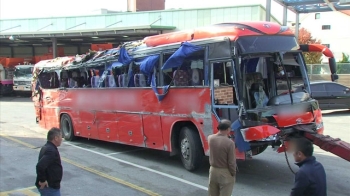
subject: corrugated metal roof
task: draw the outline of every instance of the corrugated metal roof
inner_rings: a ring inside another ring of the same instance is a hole
[[[291,10],[296,13],[313,13],[318,12],[337,11],[344,11],[348,14],[350,11],[350,2],[348,3],[340,3],[343,1],[337,0],[273,0],[276,2],[282,5],[287,6],[288,9]]]

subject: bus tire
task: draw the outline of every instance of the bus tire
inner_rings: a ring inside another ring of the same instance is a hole
[[[71,119],[69,115],[67,114],[63,114],[60,121],[60,128],[62,131],[63,138],[68,141],[72,141],[76,139],[76,136],[74,135],[74,131]]]
[[[201,141],[199,135],[196,131],[189,127],[183,127],[180,132],[179,140],[180,154],[183,165],[188,171],[193,171],[197,169],[201,166],[203,157],[203,151]]]

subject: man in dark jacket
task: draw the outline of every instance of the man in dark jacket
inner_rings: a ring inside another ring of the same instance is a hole
[[[293,151],[293,155],[297,165],[300,167],[298,171],[295,176],[295,182],[294,186],[291,191],[291,196],[327,196],[327,192],[326,175],[325,171],[321,163],[317,162],[315,157],[312,156],[313,152],[313,145],[308,139],[304,138],[299,138],[291,140],[291,146]]]
[[[63,173],[63,169],[61,163],[60,155],[57,147],[61,145],[62,141],[62,134],[60,129],[56,128],[49,129],[47,136],[47,142],[41,149],[38,162],[36,166],[36,170],[37,176],[35,184],[39,191],[42,196],[60,196],[60,183],[62,179]]]

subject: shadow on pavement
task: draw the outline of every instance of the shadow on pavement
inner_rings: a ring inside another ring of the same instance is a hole
[[[349,116],[350,114],[350,110],[337,110],[333,111],[324,111],[322,114],[322,116],[327,117],[336,117],[345,116]]]
[[[0,102],[33,102],[31,97],[27,96],[29,97],[12,96],[12,97],[1,96],[3,97],[0,97]]]

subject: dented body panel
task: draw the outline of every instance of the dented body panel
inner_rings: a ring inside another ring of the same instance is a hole
[[[207,139],[208,135],[213,133],[213,126],[218,123],[213,124],[213,118],[210,105],[210,89],[193,87],[187,88],[179,88],[173,87],[166,98],[161,102],[159,102],[150,88],[123,88],[113,89],[109,88],[89,89],[45,89],[41,91],[42,103],[42,107],[37,100],[35,106],[38,115],[42,116],[39,125],[47,129],[60,126],[60,116],[63,114],[68,114],[72,120],[75,132],[75,135],[88,138],[162,150],[171,151],[171,136],[174,124],[181,121],[190,122],[194,124],[198,130],[202,141],[204,150],[208,150]]]

